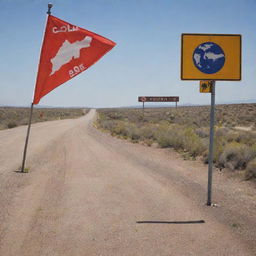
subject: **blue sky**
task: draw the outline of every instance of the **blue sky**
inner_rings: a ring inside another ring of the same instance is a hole
[[[256,75],[256,18],[255,14],[256,6],[256,0],[207,0],[201,1],[193,0],[95,0],[91,1],[81,0],[53,0],[52,14],[75,25],[82,27],[104,36],[116,42],[117,46],[93,66],[73,79],[54,90],[40,101],[40,105],[65,106],[112,107],[138,105],[137,96],[180,96],[180,103],[210,104],[210,94],[199,94],[199,81],[180,81],[180,42],[182,33],[211,33],[242,34],[242,82],[232,82],[220,81],[216,82],[216,102],[244,101],[256,99],[255,81]],[[1,81],[0,105],[29,105],[32,100],[46,15],[48,1],[42,0],[0,0],[0,53],[1,59],[0,63]]]

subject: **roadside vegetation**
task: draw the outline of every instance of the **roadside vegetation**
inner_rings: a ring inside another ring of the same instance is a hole
[[[32,119],[32,123],[64,119],[77,118],[81,116],[86,114],[89,110],[90,109],[74,108],[34,108],[33,113]],[[13,128],[22,125],[27,125],[29,120],[30,108],[7,107],[0,107],[0,130],[4,129]]]
[[[197,106],[195,107],[161,108],[146,108],[143,113],[143,109],[102,109],[98,110],[98,118],[96,124],[98,128],[109,132],[114,136],[129,140],[135,143],[142,143],[149,146],[153,145],[163,148],[172,148],[181,153],[185,159],[193,159],[200,158],[204,163],[208,163],[209,127],[209,114],[210,108],[207,106]],[[233,105],[217,105],[216,110],[214,162],[215,166],[221,170],[225,168],[241,173],[246,180],[252,179],[256,179],[256,104],[237,104]]]

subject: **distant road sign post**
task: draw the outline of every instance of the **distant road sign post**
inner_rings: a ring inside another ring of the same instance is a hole
[[[237,81],[241,81],[241,35],[227,34],[182,34],[181,41],[181,80],[206,80],[200,82],[200,92],[211,92],[210,130],[210,137],[208,163],[208,184],[207,205],[211,205],[212,191],[212,176],[213,156],[215,112],[215,80]]]
[[[177,96],[139,96],[138,99],[139,102],[179,102],[179,97]]]
[[[143,102],[143,116],[144,114],[144,104],[146,100],[146,97],[139,97],[141,102]]]
[[[139,96],[138,98],[138,102],[143,102],[143,111],[144,109],[144,103],[147,102],[175,102],[176,104],[176,109],[177,107],[177,102],[179,102],[179,97],[177,96]]]

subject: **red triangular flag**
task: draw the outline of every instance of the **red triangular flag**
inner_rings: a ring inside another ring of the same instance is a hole
[[[33,103],[38,104],[41,98],[58,86],[74,77],[91,66],[115,46],[114,42],[108,39],[94,33],[61,20],[49,14],[47,22],[41,53],[35,90]]]

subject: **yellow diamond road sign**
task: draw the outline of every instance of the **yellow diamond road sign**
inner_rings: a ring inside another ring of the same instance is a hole
[[[236,80],[241,80],[241,35],[229,34],[182,34],[181,45],[181,80]]]
[[[213,81],[207,80],[203,81],[200,81],[200,93],[209,93],[211,92],[211,88]]]

